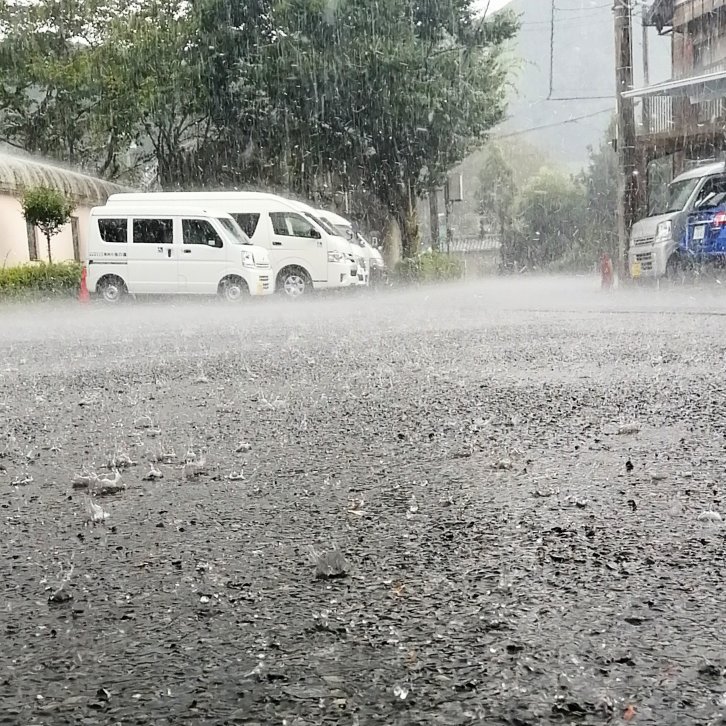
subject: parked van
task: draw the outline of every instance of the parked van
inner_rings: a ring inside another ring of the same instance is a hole
[[[125,204],[163,204],[183,208],[190,205],[216,208],[232,216],[253,243],[267,249],[272,267],[272,276],[275,289],[290,297],[298,297],[312,290],[349,287],[356,279],[352,272],[345,241],[329,233],[317,222],[301,212],[296,203],[274,194],[250,192],[160,192],[141,194],[116,194],[109,197],[106,205]]]
[[[365,278],[366,284],[384,277],[386,273],[386,267],[381,252],[370,244],[355,228],[349,220],[333,212],[325,210],[317,210],[316,214],[325,222],[331,225],[343,236],[349,239],[353,245],[358,247],[365,262],[366,273]]]
[[[308,218],[312,219],[324,229],[333,237],[337,238],[339,244],[344,251],[350,263],[350,273],[353,284],[365,285],[365,261],[351,242],[348,237],[326,221],[320,218],[317,211],[311,206],[302,202],[291,200],[295,207]]]
[[[266,250],[252,244],[231,216],[218,211],[172,206],[117,203],[91,209],[89,223],[87,273],[88,288],[107,302],[116,303],[126,294],[218,294],[230,302],[237,302],[249,295],[266,295],[273,292],[270,261]]]
[[[688,216],[710,195],[726,192],[726,164],[719,162],[692,169],[678,176],[669,184],[667,199],[652,208],[649,216],[635,223],[631,231],[629,251],[629,265],[632,278],[657,278],[667,275],[677,275],[679,262],[678,248],[686,232]]]

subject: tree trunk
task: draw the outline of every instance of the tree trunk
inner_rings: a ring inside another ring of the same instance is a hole
[[[51,243],[51,237],[50,235],[46,233],[47,250],[48,254],[48,263],[52,265]]]
[[[388,268],[393,270],[401,259],[401,231],[395,215],[390,214],[386,216],[383,240],[383,255]]]
[[[400,228],[401,234],[401,245],[403,258],[415,257],[420,252],[420,233],[415,203],[415,198],[411,193],[400,191],[389,203],[389,207],[395,216]]]

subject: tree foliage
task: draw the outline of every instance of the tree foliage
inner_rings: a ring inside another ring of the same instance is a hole
[[[341,186],[372,196],[396,218],[403,229],[406,254],[416,249],[415,198],[433,184],[440,184],[446,171],[484,141],[489,128],[503,118],[507,72],[503,47],[516,31],[516,21],[506,13],[484,20],[474,13],[472,0],[198,0],[158,0],[140,3],[130,0],[40,0],[34,3],[0,0],[0,70],[0,139],[27,150],[81,165],[105,176],[133,180],[135,169],[152,165],[163,188],[259,185],[281,186],[318,201]]]
[[[610,145],[610,132],[597,149],[590,149],[587,169],[574,177],[552,166],[544,154],[532,149],[523,154],[521,148],[515,151],[500,142],[489,145],[480,165],[478,201],[483,226],[496,232],[501,242],[502,265],[506,270],[549,268],[583,269],[592,266],[604,252],[614,257],[617,249],[616,205],[617,201],[617,156]]]
[[[41,230],[47,241],[48,262],[52,264],[51,240],[70,219],[74,208],[73,203],[58,190],[42,187],[35,187],[25,191],[21,201],[24,217],[28,223]]]

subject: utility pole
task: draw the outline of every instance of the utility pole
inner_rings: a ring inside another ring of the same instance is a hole
[[[649,63],[649,43],[648,28],[644,21],[642,24],[642,44],[643,66],[643,83],[645,87],[650,86]],[[650,134],[651,122],[650,113],[651,111],[650,98],[646,96],[642,98],[643,128],[645,134]]]
[[[617,134],[617,147],[619,166],[618,223],[619,253],[618,268],[621,279],[629,274],[627,259],[630,231],[636,215],[637,177],[635,117],[633,100],[623,98],[622,93],[633,88],[632,35],[632,0],[615,0],[614,9],[614,20],[616,63]]]

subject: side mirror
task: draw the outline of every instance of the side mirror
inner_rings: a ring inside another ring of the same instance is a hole
[[[321,239],[321,235],[319,231],[313,228],[311,228],[310,235],[311,238],[316,239]]]

